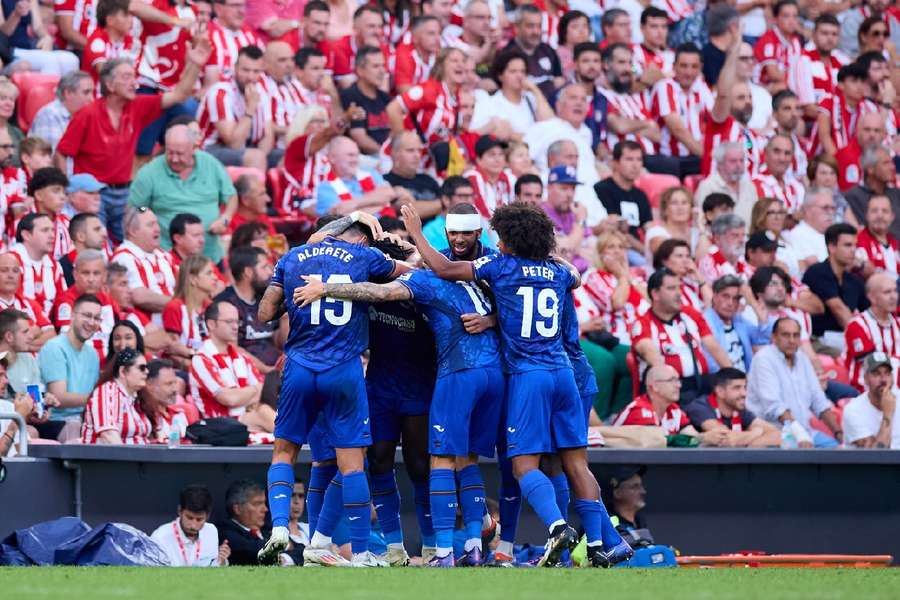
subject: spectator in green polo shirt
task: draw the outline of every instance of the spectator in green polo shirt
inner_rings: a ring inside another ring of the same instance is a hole
[[[225,233],[229,222],[237,210],[238,202],[235,189],[224,166],[215,158],[206,152],[196,149],[196,135],[186,124],[175,124],[168,129],[165,136],[165,155],[157,157],[139,170],[132,184],[129,203],[137,207],[148,206],[158,217],[162,234],[161,245],[165,250],[171,249],[171,241],[168,235],[169,223],[178,213],[190,213],[199,216],[206,232],[204,254],[217,263],[223,258],[223,252],[218,236]],[[220,211],[221,205],[225,205],[224,211]]]

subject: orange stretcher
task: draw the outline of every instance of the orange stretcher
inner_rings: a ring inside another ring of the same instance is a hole
[[[855,568],[882,568],[890,566],[893,561],[892,555],[852,555],[830,554],[764,554],[751,552],[712,556],[678,556],[677,561],[680,567],[693,568],[729,568],[734,567],[775,568],[832,568],[836,567]]]

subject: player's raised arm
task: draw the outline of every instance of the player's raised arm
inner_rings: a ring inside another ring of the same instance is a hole
[[[324,297],[346,300],[369,302],[383,302],[408,300],[412,299],[412,294],[408,288],[399,282],[394,281],[384,284],[377,284],[369,282],[349,283],[324,283],[317,279],[307,276],[303,276],[306,285],[294,289],[293,301],[300,306],[304,307]]]
[[[408,233],[426,264],[432,269],[437,276],[445,280],[464,281],[471,281],[475,279],[472,261],[451,261],[434,249],[423,235],[421,219],[412,207],[405,205],[401,207],[402,219]]]

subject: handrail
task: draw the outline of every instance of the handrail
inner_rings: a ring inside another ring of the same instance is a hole
[[[25,420],[21,415],[15,412],[4,412],[0,411],[0,419],[11,419],[17,422],[19,430],[19,456],[28,456],[28,432]]]

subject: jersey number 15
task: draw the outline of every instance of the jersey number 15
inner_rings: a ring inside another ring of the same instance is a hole
[[[341,326],[346,324],[350,321],[352,313],[352,301],[346,300],[341,300],[326,297],[316,300],[310,304],[310,321],[311,325],[320,325],[323,312],[326,321],[333,326]],[[327,278],[326,283],[354,283],[348,274],[332,274]],[[320,281],[322,280],[322,274],[310,274],[309,277]],[[336,308],[328,308],[332,306]]]

